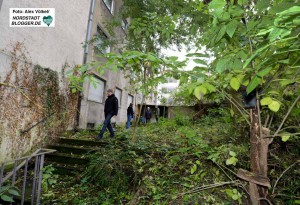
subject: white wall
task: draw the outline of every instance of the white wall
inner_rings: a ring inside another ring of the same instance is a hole
[[[0,51],[4,49],[8,50],[11,44],[13,44],[18,41],[23,42],[28,51],[33,64],[38,64],[44,67],[48,67],[59,72],[66,61],[69,65],[82,64],[84,51],[81,43],[85,41],[87,28],[88,19],[90,4],[90,0],[46,0],[4,0],[0,12]],[[55,8],[55,27],[32,28],[16,27],[9,27],[9,8]],[[3,69],[6,69],[1,66],[0,69],[0,75],[4,73]],[[0,55],[5,55],[2,52]]]

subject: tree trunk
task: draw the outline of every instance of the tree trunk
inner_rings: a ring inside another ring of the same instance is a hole
[[[251,109],[251,119],[250,142],[250,166],[251,172],[258,176],[265,178],[267,178],[268,162],[267,164],[268,147],[272,140],[269,138],[270,130],[266,128],[262,127],[262,136],[260,136],[259,114],[257,109]],[[256,184],[252,182],[249,182],[249,188],[250,200],[252,205],[267,205],[266,196],[267,198],[268,191],[267,187]]]

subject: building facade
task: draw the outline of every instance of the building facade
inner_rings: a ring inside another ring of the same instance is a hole
[[[117,17],[122,4],[122,0],[80,0],[76,1],[68,0],[50,0],[46,1],[34,0],[8,0],[4,1],[0,0],[0,92],[0,101],[6,103],[7,108],[0,107],[0,161],[7,160],[21,156],[34,148],[43,146],[47,140],[55,135],[56,130],[50,130],[50,122],[45,114],[51,104],[51,95],[44,99],[40,100],[39,104],[31,103],[39,100],[39,95],[31,102],[24,100],[22,94],[30,93],[25,84],[19,82],[22,75],[23,82],[29,82],[29,78],[33,79],[35,75],[33,71],[42,68],[43,72],[58,76],[65,72],[66,68],[71,69],[76,66],[95,61],[103,61],[96,55],[112,51],[120,51],[120,47],[102,48],[103,38],[121,38],[125,37],[126,21],[112,32],[116,35],[110,35],[105,23]],[[126,122],[126,111],[129,103],[134,102],[134,94],[127,91],[130,86],[122,73],[107,71],[101,75],[96,72],[91,68],[89,72],[93,74],[97,86],[95,87],[87,81],[83,85],[83,89],[80,100],[76,103],[79,112],[77,125],[84,129],[101,124],[104,119],[103,109],[106,96],[106,89],[113,88],[119,100],[119,112],[116,122],[121,124]],[[55,8],[55,27],[10,27],[10,8]],[[65,123],[60,116],[53,121],[61,128],[60,123]],[[10,91],[10,96],[15,95],[15,99],[5,99],[4,88],[6,93]],[[59,77],[56,84],[62,87],[64,78]],[[69,88],[58,90],[59,96]],[[22,46],[22,52],[16,52],[15,49]],[[95,41],[91,41],[95,36],[99,37]],[[10,77],[10,85],[5,81]],[[45,134],[45,126],[50,131]],[[68,100],[69,96],[65,95],[64,100]],[[44,90],[49,94],[52,90]],[[9,109],[12,113],[5,113]],[[35,85],[40,88],[44,85]]]
[[[102,123],[104,119],[104,105],[106,97],[106,90],[110,88],[115,90],[115,95],[119,101],[119,113],[115,120],[119,124],[125,123],[127,116],[127,108],[130,103],[134,103],[134,93],[131,93],[129,83],[124,77],[123,73],[119,71],[107,71],[102,75],[100,75],[91,68],[91,71],[94,75],[94,80],[98,82],[96,87],[92,84],[88,82],[84,82],[84,89],[80,109],[79,128],[92,128]],[[122,0],[92,0],[91,5],[88,30],[89,30],[87,38],[90,43],[85,51],[86,57],[85,62],[104,61],[98,56],[108,52],[113,52],[120,53],[122,48],[121,46],[103,46],[106,41],[116,41],[125,38],[127,21],[121,18],[121,16],[119,12],[122,6]],[[110,35],[108,28],[104,25],[108,22],[114,19],[118,19],[121,23],[121,27],[114,28],[114,35]]]

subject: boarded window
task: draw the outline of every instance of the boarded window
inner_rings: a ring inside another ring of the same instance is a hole
[[[118,107],[121,107],[122,94],[122,90],[118,88],[116,88],[115,93],[115,95],[118,99]]]
[[[90,83],[89,87],[88,100],[96,102],[101,103],[103,102],[103,98],[105,86],[105,82],[102,80],[94,77],[93,80],[96,83]]]

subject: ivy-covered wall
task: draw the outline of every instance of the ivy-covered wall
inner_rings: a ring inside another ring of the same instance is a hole
[[[17,43],[6,58],[10,60],[10,66],[5,75],[0,77],[0,162],[20,157],[56,139],[69,127],[74,126],[77,106],[77,95],[72,94],[69,89],[68,82],[64,74],[68,67],[67,63],[63,66],[60,73],[49,68],[44,68],[38,65],[31,64],[26,54],[26,50],[22,43]]]

